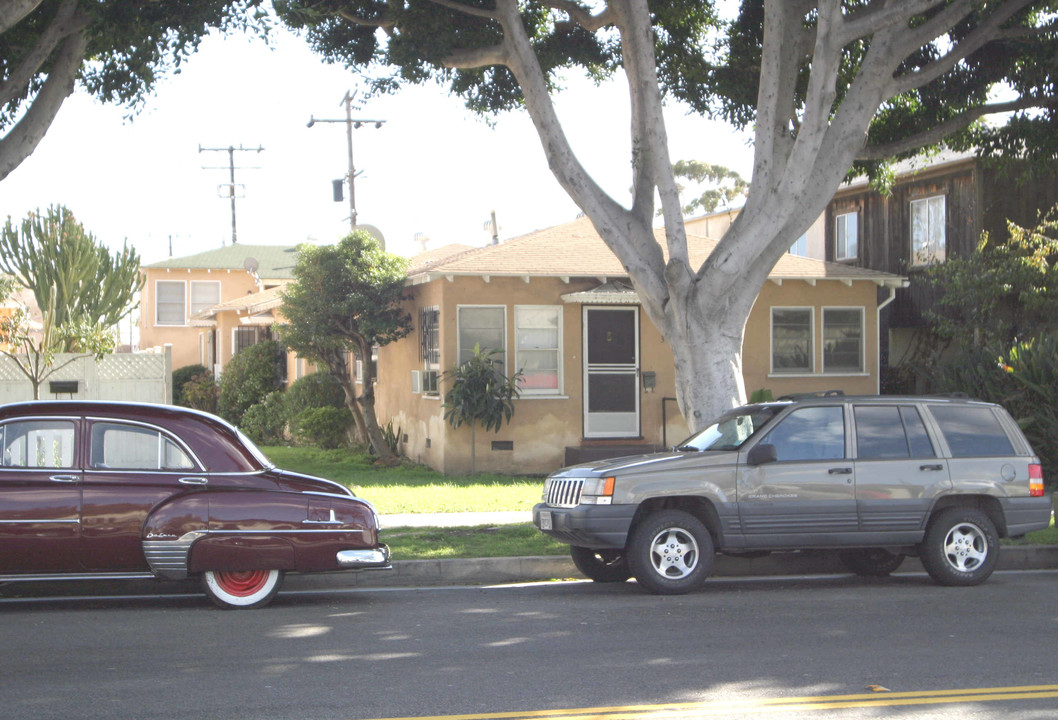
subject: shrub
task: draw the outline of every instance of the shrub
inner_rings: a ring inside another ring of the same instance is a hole
[[[286,406],[289,419],[295,417],[308,408],[326,407],[333,407],[340,408],[345,406],[345,395],[339,380],[327,372],[319,371],[303,377],[292,383],[286,393]]]
[[[172,371],[173,405],[188,406],[184,390],[185,384],[193,378],[203,375],[208,375],[209,371],[206,367],[200,364],[195,364],[182,367]]]
[[[286,407],[286,393],[279,391],[275,391],[266,396],[262,402],[250,406],[243,415],[241,428],[245,434],[257,443],[266,444],[276,444],[284,440],[284,432],[288,415]]]
[[[217,412],[220,391],[219,387],[209,372],[193,377],[183,384],[184,399],[187,407],[213,413]]]
[[[246,348],[235,354],[224,369],[220,382],[220,395],[218,407],[220,415],[235,425],[241,425],[243,415],[249,407],[262,401],[266,395],[282,388],[282,369],[285,362],[285,352],[282,346],[274,341],[266,341]]]
[[[348,442],[348,430],[353,421],[352,413],[346,408],[322,407],[305,409],[293,419],[291,430],[294,437],[300,444],[310,445],[325,449],[331,449],[343,446]]]

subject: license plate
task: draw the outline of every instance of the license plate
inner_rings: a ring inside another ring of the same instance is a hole
[[[539,515],[539,530],[552,530],[552,516],[550,511],[541,511]]]

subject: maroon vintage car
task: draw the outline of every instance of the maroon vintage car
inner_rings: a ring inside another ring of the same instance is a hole
[[[185,408],[131,403],[47,401],[0,405],[0,581],[158,577],[175,580],[200,575],[205,593],[221,608],[263,607],[278,593],[284,573],[389,568],[389,550],[378,540],[378,517],[373,507],[336,482],[276,469],[248,439],[221,418]]]

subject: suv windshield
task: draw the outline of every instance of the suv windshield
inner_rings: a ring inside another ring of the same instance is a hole
[[[677,451],[725,451],[736,450],[766,424],[781,410],[783,406],[749,406],[735,409],[725,414],[709,426],[689,438],[677,447]]]

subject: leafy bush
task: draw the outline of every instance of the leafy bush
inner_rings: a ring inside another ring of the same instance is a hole
[[[1058,409],[1053,402],[1058,392],[1058,335],[1049,334],[1024,342],[1018,343],[1005,352],[977,348],[967,349],[956,357],[939,365],[935,390],[942,392],[962,392],[970,396],[1003,405],[1016,420],[1041,459],[1048,482],[1053,487],[1058,480]]]
[[[286,404],[288,416],[292,418],[297,416],[306,409],[321,407],[333,407],[340,408],[345,406],[345,395],[339,380],[327,372],[319,371],[303,377],[291,384],[286,394]]]
[[[246,348],[235,354],[224,369],[220,382],[220,395],[218,407],[220,415],[235,425],[241,425],[243,415],[249,407],[260,402],[270,393],[282,388],[282,371],[285,360],[285,349],[276,341],[265,341]]]
[[[343,446],[348,442],[348,430],[353,421],[352,413],[346,408],[322,407],[305,409],[293,419],[291,425],[291,431],[296,441],[302,444],[311,445],[325,449],[331,449]]]
[[[182,367],[172,371],[173,405],[189,406],[184,391],[184,385],[190,380],[195,377],[208,374],[208,369],[199,363]]]
[[[217,412],[220,393],[220,388],[209,372],[193,377],[183,384],[184,399],[187,407],[213,413]]]
[[[288,414],[286,407],[286,393],[279,391],[275,391],[266,396],[262,402],[250,406],[243,415],[241,427],[244,433],[257,443],[266,444],[275,444],[283,441]]]

